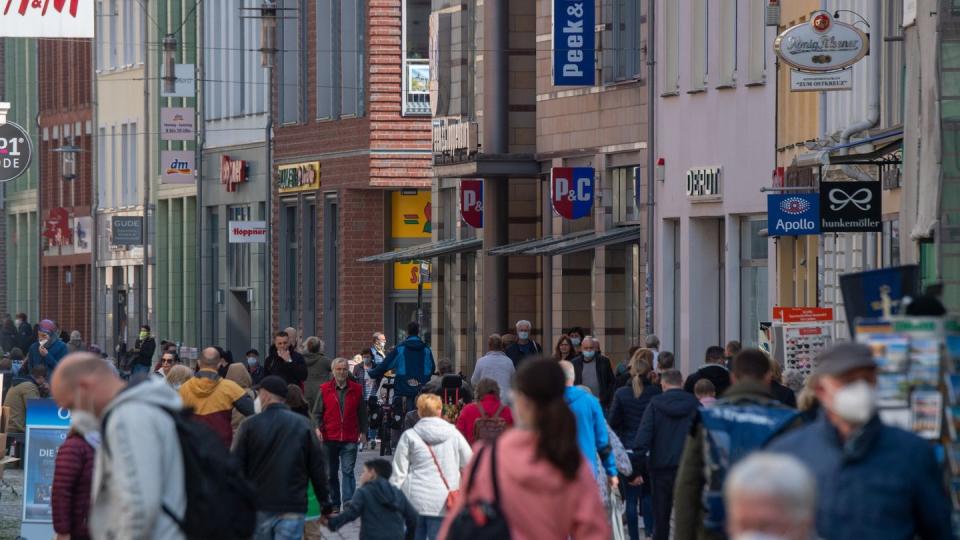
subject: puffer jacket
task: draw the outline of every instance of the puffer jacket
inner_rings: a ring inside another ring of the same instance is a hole
[[[413,428],[403,432],[395,452],[393,466],[393,473],[390,480],[393,485],[400,488],[420,515],[430,517],[437,517],[443,515],[447,494],[447,489],[427,446],[433,450],[450,490],[459,490],[461,472],[473,456],[470,446],[457,429],[451,424],[439,417],[427,417],[420,420]]]
[[[95,450],[81,434],[72,432],[57,451],[51,497],[52,518],[55,532],[62,535],[70,535],[71,540],[89,540],[88,519]]]
[[[577,423],[577,437],[580,448],[595,475],[600,464],[608,476],[617,476],[617,469],[612,451],[606,422],[599,401],[587,391],[577,387],[566,387],[564,397],[565,401],[573,413]]]
[[[93,538],[161,540],[181,540],[185,538],[176,522],[162,510],[164,505],[181,520],[185,513],[186,500],[182,454],[173,418],[163,408],[176,410],[182,407],[180,396],[166,384],[154,377],[126,388],[112,400],[103,413],[106,418],[104,441],[109,441],[108,449],[103,446],[96,454],[91,498],[90,531]]]

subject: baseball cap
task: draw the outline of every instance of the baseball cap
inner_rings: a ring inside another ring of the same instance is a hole
[[[269,376],[264,378],[256,388],[258,390],[263,389],[270,393],[282,398],[286,398],[288,393],[287,384],[284,379],[278,376]]]
[[[814,375],[840,375],[859,368],[876,368],[877,366],[870,348],[862,344],[850,342],[844,342],[834,346],[820,354],[816,359],[817,364]]]

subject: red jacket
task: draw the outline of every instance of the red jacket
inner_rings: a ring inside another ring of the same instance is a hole
[[[320,386],[320,390],[323,410],[320,425],[320,429],[324,441],[357,443],[360,436],[360,408],[363,404],[363,393],[362,388],[358,383],[348,380],[342,410],[338,392],[335,385],[337,381],[333,379]]]
[[[457,421],[456,426],[466,438],[471,445],[475,442],[474,431],[474,426],[477,420],[482,416],[479,407],[482,406],[488,417],[496,413],[501,404],[499,397],[493,394],[487,394],[481,398],[478,402],[469,404],[463,408]],[[499,416],[506,421],[508,427],[513,426],[514,422],[511,411],[509,407],[504,406]]]
[[[59,534],[69,534],[72,540],[85,540],[90,538],[88,527],[88,516],[90,507],[91,489],[95,450],[81,435],[75,433],[70,435],[60,447],[56,457],[51,501],[54,530]]]

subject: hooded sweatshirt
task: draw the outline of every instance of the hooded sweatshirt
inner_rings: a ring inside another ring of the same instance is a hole
[[[186,499],[182,455],[174,421],[162,408],[180,410],[182,403],[177,393],[161,381],[152,378],[125,389],[113,399],[103,412],[106,418],[104,445],[96,454],[92,490],[92,507],[89,524],[92,538],[123,538],[153,540],[178,540],[186,538],[175,522],[162,510],[163,505],[180,518],[185,514]]]
[[[412,540],[415,534],[418,515],[416,511],[401,491],[385,479],[377,478],[360,486],[355,492],[352,500],[345,505],[341,513],[330,518],[327,527],[334,532],[346,524],[360,517],[360,540],[396,540],[402,538]]]
[[[419,514],[428,517],[437,517],[443,515],[448,490],[453,491],[460,488],[460,472],[468,463],[472,455],[471,448],[460,432],[450,423],[439,417],[422,418],[412,429],[404,431],[395,450],[391,483],[402,490]],[[438,467],[430,453],[432,449],[443,475],[442,479]]]
[[[652,469],[668,469],[678,467],[687,435],[690,431],[691,423],[700,405],[695,396],[679,389],[671,389],[653,398],[644,413],[635,443],[636,450],[641,453],[650,452],[648,466]]]
[[[500,495],[499,506],[509,526],[512,540],[532,540],[574,538],[578,540],[608,540],[611,536],[608,517],[601,502],[598,485],[587,461],[583,460],[575,478],[569,481],[552,464],[536,456],[538,435],[530,430],[511,429],[497,439],[497,476]],[[490,501],[494,500],[490,452],[486,450],[479,455],[481,459],[474,478],[464,479],[464,485],[469,485],[469,493],[464,493],[454,508],[448,513],[438,538],[450,538],[447,533],[450,523],[466,502]],[[467,469],[467,475],[474,468],[472,463]]]
[[[413,397],[418,395],[421,386],[429,381],[435,369],[435,365],[431,349],[417,336],[409,336],[406,340],[391,351],[384,361],[369,371],[370,376],[377,379],[382,378],[389,370],[396,370],[394,394],[398,396]]]
[[[589,393],[579,387],[566,387],[564,398],[576,418],[578,443],[593,472],[598,470],[598,464],[602,463],[603,468],[608,476],[617,476],[617,469],[614,456],[612,452],[606,422],[599,401]]]
[[[242,414],[249,416],[253,414],[253,399],[236,383],[230,380],[220,378],[216,371],[209,369],[201,369],[195,376],[184,383],[179,389],[179,393],[185,407],[193,408],[198,420],[207,424],[221,438],[227,449],[231,447],[233,437],[232,412],[235,407]]]

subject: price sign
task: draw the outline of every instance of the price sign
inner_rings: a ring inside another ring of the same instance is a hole
[[[11,122],[0,125],[0,182],[10,181],[20,176],[27,170],[32,158],[32,149],[30,137],[22,127]]]

